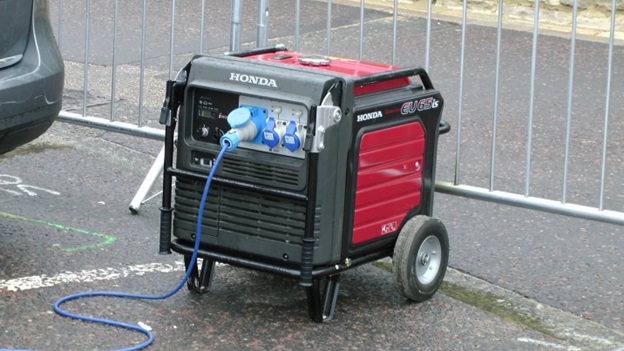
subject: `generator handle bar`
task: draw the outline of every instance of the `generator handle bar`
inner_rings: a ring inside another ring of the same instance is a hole
[[[405,68],[377,73],[372,74],[356,78],[354,81],[355,85],[363,85],[375,83],[384,81],[397,79],[404,78],[408,78],[414,76],[418,76],[423,84],[426,90],[434,89],[432,82],[427,73],[422,67],[413,67],[411,68]]]
[[[292,200],[299,201],[308,201],[308,197],[304,194],[297,192],[261,185],[244,182],[221,177],[222,176],[213,176],[213,184],[226,185],[246,190],[259,191],[266,194],[285,197]],[[203,180],[207,180],[207,175],[179,169],[170,166],[167,170],[172,176],[181,176],[190,177]]]
[[[274,46],[269,46],[237,51],[231,52],[226,52],[226,55],[230,56],[239,57],[243,57],[262,54],[279,52],[280,51],[286,51],[287,49],[285,45],[281,44],[278,44]]]

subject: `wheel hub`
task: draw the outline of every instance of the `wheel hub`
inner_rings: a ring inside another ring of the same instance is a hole
[[[439,239],[435,236],[431,235],[424,240],[420,246],[417,254],[416,267],[417,278],[421,284],[429,284],[435,279],[440,269],[442,257],[441,256],[441,244]]]
[[[425,266],[429,264],[431,258],[429,254],[425,253],[427,254],[422,255],[421,261],[421,265]]]

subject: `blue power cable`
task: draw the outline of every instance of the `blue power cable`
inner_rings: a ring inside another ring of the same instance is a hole
[[[68,301],[80,298],[87,297],[105,296],[123,298],[151,300],[160,300],[168,298],[178,292],[186,283],[196,262],[200,242],[201,228],[204,206],[215,171],[220,163],[225,152],[229,147],[229,141],[222,148],[214,162],[207,179],[199,206],[196,227],[196,235],[193,252],[189,266],[182,281],[171,291],[162,295],[146,295],[125,293],[108,291],[84,292],[66,296],[56,301],[54,305],[54,311],[59,315],[85,321],[104,324],[124,328],[142,333],[146,335],[148,339],[142,343],[131,347],[115,350],[116,351],[124,351],[139,350],[148,346],[153,342],[154,338],[153,334],[148,330],[142,327],[112,320],[90,317],[71,313],[61,309],[60,305]],[[8,349],[0,349],[0,351],[8,351]],[[23,350],[15,350],[11,349],[11,351],[25,351]]]

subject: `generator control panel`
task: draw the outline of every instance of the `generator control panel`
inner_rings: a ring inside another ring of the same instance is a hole
[[[198,89],[195,94],[192,122],[192,138],[197,141],[218,144],[225,138],[231,143],[236,143],[235,147],[302,159],[306,156],[302,149],[305,141],[309,111],[305,105],[289,102],[273,100],[260,97],[249,96],[216,90]]]

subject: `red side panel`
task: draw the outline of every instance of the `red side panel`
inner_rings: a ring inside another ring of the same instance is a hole
[[[425,147],[425,137],[423,129],[419,121],[371,132],[364,134],[361,140],[358,158],[358,170],[356,188],[352,243],[357,244],[396,232],[407,212],[419,204],[421,197],[423,160]]]

